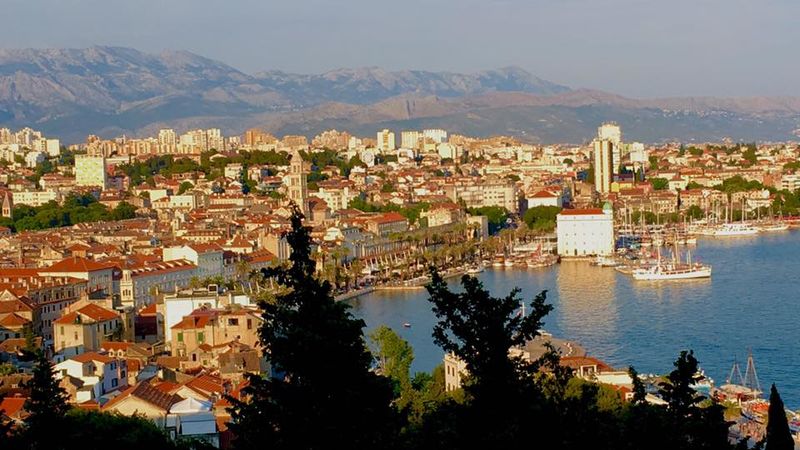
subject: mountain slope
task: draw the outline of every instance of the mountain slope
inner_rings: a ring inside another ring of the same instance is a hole
[[[104,136],[153,134],[160,127],[174,127],[182,130],[199,127],[221,127],[226,134],[236,134],[251,126],[260,126],[274,132],[313,135],[327,128],[338,128],[368,136],[384,126],[392,129],[442,127],[454,132],[479,135],[510,134],[541,142],[580,142],[592,137],[599,122],[613,119],[621,123],[628,138],[651,142],[672,139],[718,140],[727,136],[736,139],[789,140],[800,126],[800,98],[762,97],[724,99],[709,97],[653,99],[631,99],[610,93],[583,89],[574,90],[536,77],[521,69],[512,67],[469,74],[421,71],[389,71],[379,68],[340,69],[312,76],[273,71],[250,75],[219,62],[183,51],[148,54],[130,48],[94,47],[85,49],[0,50],[0,127],[34,126],[67,142],[81,142],[89,132]]]

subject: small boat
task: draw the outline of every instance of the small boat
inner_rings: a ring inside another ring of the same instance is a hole
[[[475,275],[480,273],[484,271],[484,269],[482,265],[478,265],[478,266],[471,267],[467,269],[467,273],[471,275]]]
[[[412,325],[408,322],[405,322],[403,325],[403,327],[408,328],[412,327],[410,326]]]
[[[620,264],[612,257],[606,256],[598,256],[595,260],[591,262],[591,265],[602,267],[615,267]]]
[[[778,222],[774,223],[770,223],[759,226],[758,229],[763,232],[774,232],[785,231],[789,229],[789,224],[784,222]]]
[[[515,263],[514,261],[510,259],[506,259],[503,264],[506,267],[514,267]]]

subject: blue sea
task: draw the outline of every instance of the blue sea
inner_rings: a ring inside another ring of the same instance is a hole
[[[556,336],[576,341],[592,355],[619,369],[633,365],[640,373],[667,373],[681,350],[692,349],[705,372],[719,385],[724,383],[736,358],[744,375],[748,352],[752,351],[762,391],[775,382],[788,408],[800,409],[800,362],[800,230],[748,237],[699,239],[698,245],[689,247],[693,258],[713,266],[712,279],[654,283],[637,281],[610,268],[593,267],[587,262],[567,262],[545,269],[519,269],[489,268],[478,277],[495,296],[504,295],[517,286],[527,301],[544,289],[555,310],[545,319],[544,329]],[[443,352],[433,344],[431,333],[435,320],[425,290],[377,292],[350,301],[355,315],[366,320],[367,332],[382,324],[390,326],[413,345],[415,353],[412,371],[429,371],[442,362]]]

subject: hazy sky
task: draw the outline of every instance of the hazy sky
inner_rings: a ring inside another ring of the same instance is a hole
[[[380,66],[390,69],[473,71],[510,65],[520,66],[543,78],[574,87],[590,87],[638,97],[690,95],[800,95],[800,0],[310,0],[1,0],[4,19],[0,23],[0,47],[84,47],[94,45],[128,46],[152,52],[168,49],[185,49],[221,61],[247,72],[274,69],[306,73],[318,72],[341,67]]]

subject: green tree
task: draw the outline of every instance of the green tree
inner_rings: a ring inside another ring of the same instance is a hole
[[[114,209],[111,213],[111,218],[114,220],[121,220],[130,219],[136,217],[136,207],[126,202],[120,202]]]
[[[650,170],[658,170],[659,168],[659,160],[658,156],[654,155],[650,155],[648,158],[650,167]]]
[[[411,389],[410,368],[414,358],[413,350],[409,343],[403,339],[392,329],[383,325],[374,330],[369,336],[370,340],[373,344],[373,348],[372,352],[376,359],[379,371],[383,375],[390,378],[395,385],[395,395],[399,397]]]
[[[302,215],[296,206],[291,219],[292,229],[285,235],[291,248],[290,266],[264,269],[263,276],[274,279],[284,288],[273,303],[261,302],[264,321],[259,331],[260,340],[271,365],[272,377],[248,376],[249,386],[242,391],[249,400],[241,401],[233,399],[231,430],[237,435],[235,444],[238,449],[265,448],[285,449],[312,448],[343,448],[362,449],[382,447],[394,441],[399,425],[396,411],[390,406],[393,399],[391,381],[371,371],[373,360],[365,345],[363,333],[364,322],[353,318],[346,303],[334,301],[331,291],[331,285],[314,277],[316,263],[312,258],[310,230],[302,225]]]
[[[487,206],[489,207],[472,208],[468,208],[467,212],[472,215],[481,216],[486,216],[489,223],[489,230],[490,234],[495,234],[501,230],[505,225],[508,218],[508,212],[505,208],[497,206]]]
[[[655,190],[665,190],[669,188],[669,182],[670,181],[665,178],[651,178],[650,181],[651,184]]]
[[[687,209],[686,214],[689,218],[697,220],[701,219],[704,217],[704,213],[702,209],[697,205],[692,205]]]
[[[778,391],[774,383],[772,383],[769,401],[768,419],[766,433],[766,445],[765,450],[793,450],[795,447],[791,432],[788,423],[784,404]]]
[[[529,208],[523,215],[523,221],[527,224],[528,228],[545,232],[549,232],[555,229],[557,216],[562,208],[554,206],[538,206],[533,208]]]
[[[748,147],[747,149],[743,151],[742,155],[742,159],[743,159],[749,163],[749,165],[753,165],[757,163],[757,160],[756,149],[751,147]]]
[[[59,448],[62,444],[60,434],[64,429],[64,418],[69,409],[67,393],[59,384],[55,377],[55,367],[40,349],[36,355],[32,379],[25,385],[30,391],[30,396],[26,401],[24,407],[29,414],[25,419],[23,433],[25,441],[29,444],[29,448],[47,450]]]
[[[181,195],[183,194],[194,187],[194,185],[189,181],[185,181],[180,184],[179,189],[177,195]]]
[[[710,405],[701,407],[702,403],[710,401],[692,387],[695,383],[698,370],[698,363],[692,351],[682,351],[679,357],[674,363],[675,368],[660,385],[659,394],[667,403],[667,423],[672,432],[669,437],[672,441],[669,447],[681,449],[717,449],[729,448],[728,439],[729,423],[725,422],[722,407],[718,404],[712,401]]]
[[[502,298],[493,298],[475,277],[465,276],[461,279],[462,292],[452,292],[436,269],[431,269],[431,282],[427,287],[434,313],[438,320],[433,331],[434,342],[446,352],[451,353],[464,362],[469,374],[464,383],[465,404],[452,410],[456,413],[450,418],[451,433],[447,444],[459,448],[515,448],[523,442],[529,442],[522,431],[538,418],[536,407],[542,400],[533,377],[538,368],[537,364],[509,354],[510,350],[522,346],[537,336],[543,324],[542,320],[553,308],[546,303],[546,291],[542,292],[531,301],[528,316],[516,314],[520,305],[519,288]]]

